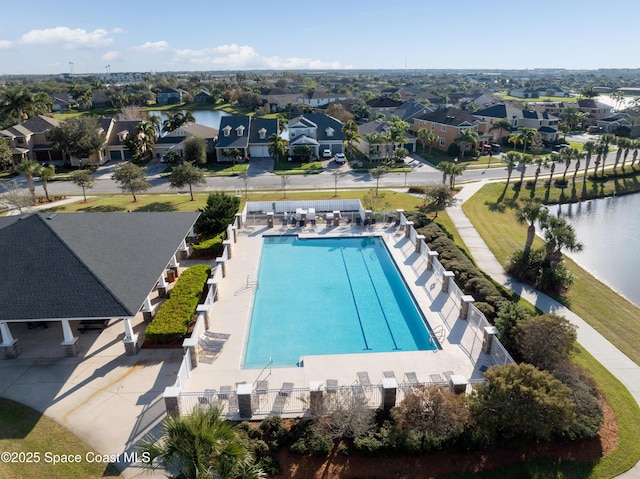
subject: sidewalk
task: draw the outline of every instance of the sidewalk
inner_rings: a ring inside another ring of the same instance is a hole
[[[631,360],[587,323],[577,315],[550,297],[523,283],[509,276],[493,255],[462,209],[462,204],[476,193],[483,186],[484,182],[465,184],[457,197],[460,201],[453,207],[446,210],[472,256],[480,269],[490,275],[493,279],[521,296],[542,311],[563,315],[577,327],[577,341],[620,381],[630,392],[636,401],[640,404],[640,367]],[[633,468],[618,477],[626,479],[640,478],[640,461]]]

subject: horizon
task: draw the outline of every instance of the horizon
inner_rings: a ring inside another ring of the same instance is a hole
[[[560,70],[577,71],[636,69],[624,45],[634,45],[635,13],[640,10],[633,0],[611,0],[605,10],[593,0],[576,3],[541,0],[535,3],[514,4],[505,0],[494,0],[480,4],[467,0],[461,0],[453,7],[446,5],[417,5],[413,2],[400,1],[391,5],[381,0],[372,0],[366,3],[326,0],[321,7],[306,4],[291,8],[290,4],[279,2],[266,8],[262,2],[251,0],[242,5],[194,0],[188,10],[176,8],[173,2],[156,2],[152,9],[143,3],[114,0],[106,9],[65,0],[56,3],[55,10],[46,0],[34,0],[20,22],[5,23],[0,26],[0,76],[73,74],[78,75],[143,72],[322,71],[372,70],[411,71],[439,70],[504,71]],[[601,41],[608,24],[615,32],[615,43]]]

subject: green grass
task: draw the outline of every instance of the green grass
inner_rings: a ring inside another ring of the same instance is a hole
[[[321,173],[323,170],[322,163],[315,161],[303,163],[294,161],[280,162],[274,165],[274,173],[278,175],[287,175],[314,174]]]
[[[566,264],[575,277],[575,281],[567,295],[559,299],[607,338],[636,363],[640,365],[640,349],[636,348],[640,341],[640,309],[614,292],[601,282],[567,258]],[[464,210],[499,262],[504,264],[513,252],[523,247],[526,239],[526,226],[518,225],[515,219],[515,212],[522,199],[515,198],[515,193],[511,188],[507,189],[502,201],[498,201],[504,190],[504,184],[495,183],[486,185],[475,195],[462,206]],[[543,241],[536,237],[534,244],[534,248],[543,247]],[[551,197],[557,197],[559,192],[555,192]]]
[[[4,479],[41,478],[56,479],[87,479],[105,477],[121,477],[116,469],[111,464],[89,462],[85,459],[87,453],[94,452],[88,446],[59,424],[36,411],[28,407],[7,399],[0,398],[0,452],[9,452],[40,453],[40,461],[29,463],[8,463],[0,460],[0,476]],[[47,452],[60,455],[81,455],[80,463],[53,464],[44,460]]]
[[[538,98],[521,98],[508,95],[501,95],[502,100],[518,101],[524,103],[547,102],[576,102],[578,99],[578,97],[562,97],[546,96],[542,96]]]

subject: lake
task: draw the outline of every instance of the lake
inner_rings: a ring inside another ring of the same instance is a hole
[[[219,129],[222,116],[230,116],[230,114],[224,111],[218,110],[197,110],[191,112],[196,119],[196,123],[213,128]],[[163,111],[147,111],[148,115],[156,115],[161,117],[162,121],[167,120],[167,114]],[[186,111],[182,110],[184,114]]]
[[[635,304],[640,306],[640,255],[637,250],[638,240],[640,236],[640,194],[632,194],[572,204],[549,207],[550,213],[556,215],[560,207],[560,215],[566,218],[574,228],[578,239],[585,246],[581,253],[571,253],[569,256],[585,269]]]

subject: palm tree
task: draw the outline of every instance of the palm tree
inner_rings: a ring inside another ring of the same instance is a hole
[[[507,142],[513,144],[514,150],[517,150],[517,145],[523,144],[524,142],[524,137],[522,133],[518,132],[515,132],[510,135]]]
[[[353,143],[354,143],[360,140],[359,128],[356,122],[352,120],[347,120],[343,125],[342,130],[344,137],[344,141],[346,142],[348,151],[352,153],[353,151]]]
[[[618,147],[616,154],[614,165],[614,174],[616,173],[618,165],[623,153],[624,153],[623,168],[624,171],[624,163],[629,152],[629,145],[630,139],[623,137],[618,137],[620,138],[615,138],[614,142]]]
[[[524,176],[528,165],[532,163],[533,159],[531,155],[522,154],[520,159],[519,164],[521,168],[520,183],[520,188],[523,188],[524,184]]]
[[[147,119],[147,123],[148,121],[154,127],[156,134],[156,139],[161,136],[162,132],[162,120],[160,116],[158,115],[149,115]]]
[[[542,222],[546,221],[548,214],[548,209],[542,205],[539,200],[533,200],[527,201],[516,211],[516,219],[519,224],[528,224],[527,237],[523,251],[525,258],[529,256],[535,236],[535,223],[538,221]]]
[[[550,154],[548,158],[545,166],[549,168],[550,169],[549,186],[550,187],[553,182],[553,176],[555,172],[556,166],[556,164],[560,159],[558,154],[553,153],[551,154]]]
[[[592,141],[586,141],[583,146],[583,150],[586,154],[585,171],[584,169],[583,181],[586,181],[587,176],[592,154],[595,150],[596,144]]]
[[[379,185],[379,181],[382,176],[388,172],[388,168],[385,166],[378,166],[380,167],[373,168],[370,172],[371,176],[373,176],[376,180],[376,187],[375,192],[376,198],[378,195]]]
[[[533,161],[533,162],[536,166],[536,167],[533,186],[535,190],[535,188],[538,181],[542,166],[546,164],[546,158],[538,156]]]
[[[534,139],[537,134],[537,130],[530,128],[523,128],[521,134],[522,134],[523,146],[523,154],[527,153],[526,152],[527,145],[533,142]]]
[[[565,167],[562,178],[562,183],[566,182],[566,176],[572,160],[577,159],[580,153],[576,148],[568,147],[561,150],[560,155],[560,159],[565,161]]]
[[[599,141],[602,146],[602,158],[601,175],[604,179],[604,172],[605,168],[606,158],[609,152],[609,145],[615,140],[615,136],[611,134],[605,134],[601,136]]]
[[[467,145],[472,145],[470,146],[475,147],[478,143],[479,138],[478,133],[474,131],[469,128],[466,128],[460,131],[460,135],[455,141],[462,144],[460,158],[464,158]]]
[[[585,158],[587,154],[583,151],[576,150],[575,160],[576,160],[574,172],[573,176],[572,181],[575,185],[576,178],[581,165],[581,160]]]
[[[571,252],[577,252],[582,251],[583,245],[577,241],[576,235],[572,226],[568,224],[564,218],[559,218],[549,215],[541,223],[546,243],[546,251],[544,263],[552,272],[555,271],[558,265],[562,260],[562,250],[563,248]]]
[[[521,155],[514,151],[509,151],[505,156],[505,160],[507,163],[508,176],[506,184],[508,185],[515,165],[520,162]]]
[[[14,166],[16,172],[20,174],[24,173],[26,177],[29,191],[30,191],[33,200],[35,200],[35,186],[33,180],[33,176],[37,174],[40,165],[37,161],[33,160],[25,160]]]
[[[45,196],[48,203],[50,200],[48,193],[48,181],[53,179],[55,176],[55,165],[43,166],[39,165],[35,173],[35,175],[41,180],[42,186],[45,192]]]
[[[497,120],[492,126],[489,131],[495,130],[499,130],[499,134],[497,142],[501,144],[504,136],[504,131],[511,131],[512,127],[511,121],[507,118],[502,118],[504,119]]]
[[[465,169],[464,166],[457,164],[454,163],[450,170],[449,175],[450,187],[452,191],[455,187],[455,178],[462,175]]]
[[[447,161],[442,161],[436,165],[436,170],[442,171],[443,175],[442,182],[443,185],[446,184],[446,180],[452,169],[455,165],[453,162]]]
[[[4,101],[0,111],[7,117],[21,124],[23,121],[36,114],[36,105],[34,96],[29,90],[23,87],[18,87],[14,88],[8,88],[4,93]]]
[[[139,451],[151,458],[141,466],[153,469],[163,469],[179,478],[190,479],[202,479],[211,477],[230,478],[239,477],[240,472],[247,467],[252,467],[253,459],[242,439],[233,428],[231,423],[223,419],[221,407],[217,406],[206,409],[196,408],[190,416],[169,416],[163,421],[161,436],[147,435],[139,447]],[[261,478],[261,472],[256,468],[257,475]]]
[[[633,168],[636,162],[638,154],[638,150],[640,149],[640,140],[636,139],[632,141],[632,146],[631,146],[634,150],[632,157],[632,161],[631,166]]]
[[[275,161],[277,166],[279,160],[284,158],[287,154],[287,142],[277,133],[272,133],[269,138],[269,143],[268,150],[269,154]]]
[[[438,141],[438,136],[432,131],[430,129],[422,128],[417,133],[417,137],[422,144],[424,149],[427,143],[429,146],[429,150],[428,155],[431,156],[433,142]]]

